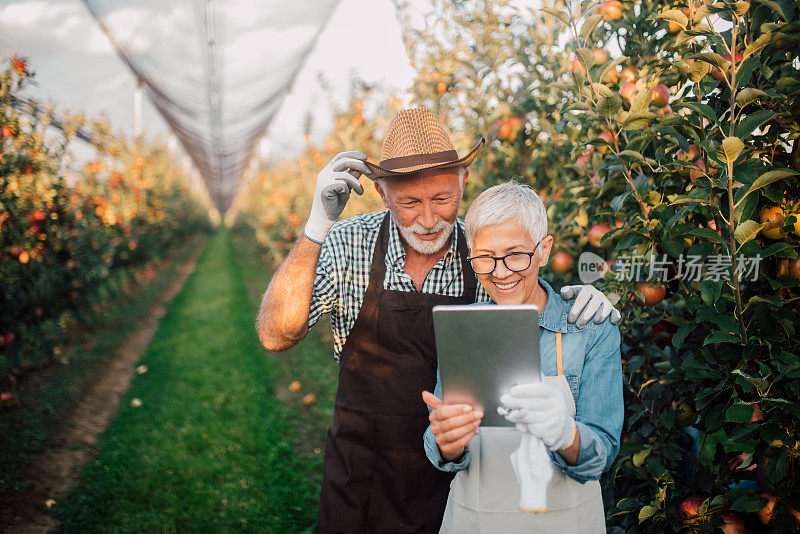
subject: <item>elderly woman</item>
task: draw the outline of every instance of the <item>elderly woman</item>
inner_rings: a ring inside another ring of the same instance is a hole
[[[622,379],[619,330],[607,319],[599,325],[591,322],[581,329],[566,321],[571,305],[538,276],[540,268],[547,265],[554,238],[547,234],[546,210],[539,196],[529,187],[509,182],[489,188],[476,199],[466,214],[465,229],[471,255],[470,260],[479,280],[495,304],[536,304],[541,311],[539,316],[542,383],[517,385],[500,402],[514,413],[505,417],[517,423],[516,428],[487,427],[476,433],[483,414],[467,405],[442,405],[440,383],[433,394],[423,391],[423,398],[432,410],[424,441],[426,452],[433,465],[443,471],[457,472],[449,495],[441,532],[556,532],[560,534],[606,532],[599,478],[611,465],[618,452],[623,419]],[[549,450],[540,452],[545,464],[532,470],[553,478],[545,479],[547,513],[533,513],[519,508],[520,496],[519,470],[508,457],[530,436]]]

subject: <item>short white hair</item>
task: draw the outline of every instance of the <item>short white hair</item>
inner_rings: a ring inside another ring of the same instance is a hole
[[[526,230],[530,237],[537,243],[547,235],[548,229],[547,215],[543,201],[539,196],[530,186],[511,181],[491,187],[479,195],[468,209],[465,219],[465,231],[467,242],[471,247],[476,234],[485,227],[513,220]]]

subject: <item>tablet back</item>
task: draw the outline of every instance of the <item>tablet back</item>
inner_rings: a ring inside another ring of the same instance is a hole
[[[534,305],[467,305],[463,306],[437,306],[433,308],[434,326],[443,396],[445,404],[467,403],[484,411],[482,426],[514,426],[496,412],[500,396],[515,384],[541,380],[539,350],[539,334],[538,307]]]

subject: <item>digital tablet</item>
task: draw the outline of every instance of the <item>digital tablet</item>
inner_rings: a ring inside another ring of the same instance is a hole
[[[539,344],[539,310],[536,305],[488,305],[434,306],[433,311],[434,329],[444,404],[466,403],[485,411],[481,426],[514,426],[496,412],[500,396],[508,391],[514,384],[541,380]]]

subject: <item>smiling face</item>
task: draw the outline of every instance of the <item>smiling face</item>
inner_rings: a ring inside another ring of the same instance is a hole
[[[516,272],[508,270],[503,262],[498,260],[494,272],[477,275],[480,282],[494,302],[498,304],[534,304],[543,291],[538,284],[539,268],[547,264],[554,237],[547,235],[540,243],[528,269]],[[512,219],[501,223],[485,226],[476,232],[473,240],[471,252],[472,257],[485,255],[499,257],[515,252],[532,252],[537,244],[525,229]]]
[[[441,251],[448,243],[454,227],[464,187],[468,174],[466,170],[460,172],[458,168],[425,170],[403,178],[391,178],[383,180],[377,190],[398,226],[404,241],[419,253],[431,255]]]

